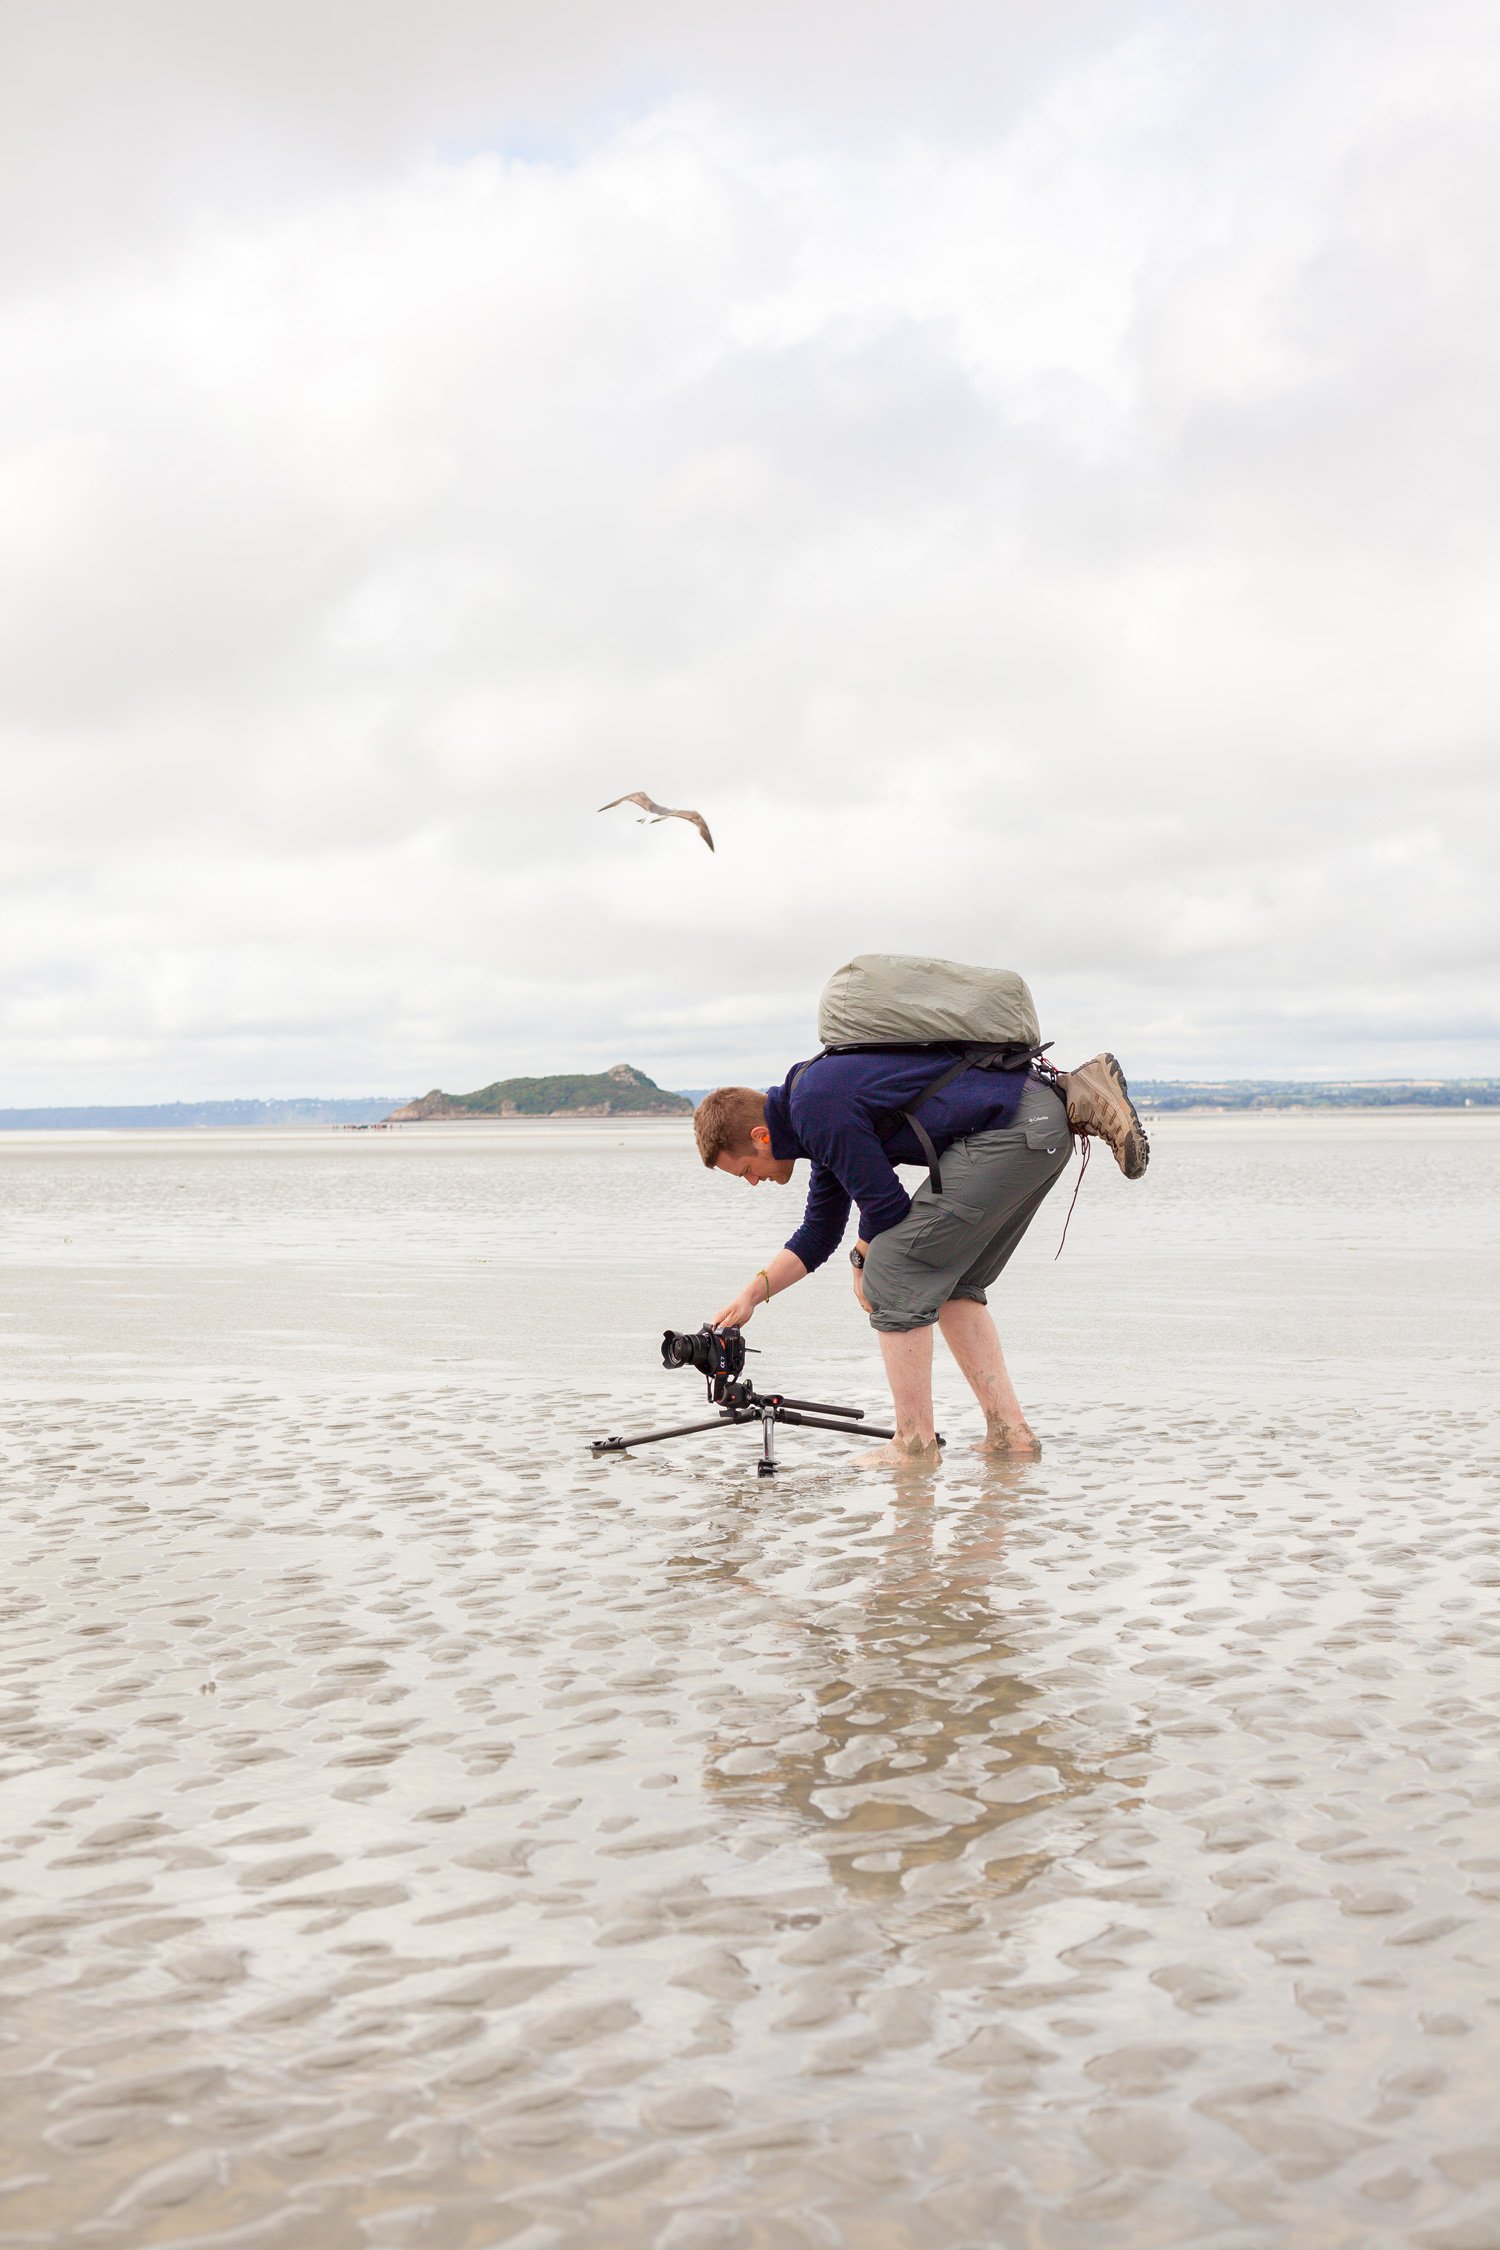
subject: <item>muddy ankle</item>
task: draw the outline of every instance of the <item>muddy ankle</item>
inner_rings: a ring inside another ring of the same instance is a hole
[[[1040,1456],[1042,1448],[1040,1439],[1024,1420],[1006,1422],[996,1421],[987,1422],[986,1435],[979,1448],[983,1452],[1019,1454],[1035,1457]]]
[[[918,1439],[894,1438],[871,1451],[853,1457],[852,1465],[860,1467],[905,1467],[930,1468],[941,1462],[941,1449],[935,1439],[929,1443]]]

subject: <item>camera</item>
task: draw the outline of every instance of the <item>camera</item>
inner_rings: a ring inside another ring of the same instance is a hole
[[[662,1343],[662,1364],[667,1368],[692,1366],[712,1383],[716,1377],[737,1378],[744,1370],[746,1349],[741,1330],[735,1326],[717,1330],[705,1323],[697,1332],[664,1331]]]

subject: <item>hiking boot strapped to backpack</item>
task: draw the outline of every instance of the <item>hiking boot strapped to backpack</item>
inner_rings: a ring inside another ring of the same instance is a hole
[[[1066,1104],[1070,1128],[1075,1134],[1094,1135],[1106,1141],[1126,1179],[1142,1177],[1149,1161],[1149,1143],[1137,1111],[1129,1097],[1127,1081],[1115,1056],[1105,1051],[1074,1071],[1058,1074],[1058,1085]]]

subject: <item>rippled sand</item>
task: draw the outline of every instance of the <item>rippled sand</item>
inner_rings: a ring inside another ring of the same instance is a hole
[[[1492,1419],[1478,1402],[1315,1386],[1275,1413],[1175,1364],[1150,1398],[1043,1399],[1044,1460],[987,1469],[956,1442],[933,1484],[852,1473],[838,1439],[787,1436],[788,1474],[757,1485],[750,1435],[594,1464],[581,1441],[629,1422],[627,1388],[484,1374],[167,1380],[140,1366],[11,1395],[0,1444],[5,1822],[0,1842],[0,2243],[357,2246],[889,2246],[1420,2245],[1459,2250],[1500,2246],[1500,1548]],[[643,1383],[648,1422],[684,1396]]]

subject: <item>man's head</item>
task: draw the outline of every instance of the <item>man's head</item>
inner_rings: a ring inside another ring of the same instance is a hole
[[[716,1088],[699,1103],[694,1118],[695,1135],[704,1166],[719,1169],[754,1185],[767,1180],[786,1185],[793,1177],[794,1159],[773,1157],[765,1113],[765,1095],[749,1087]]]

